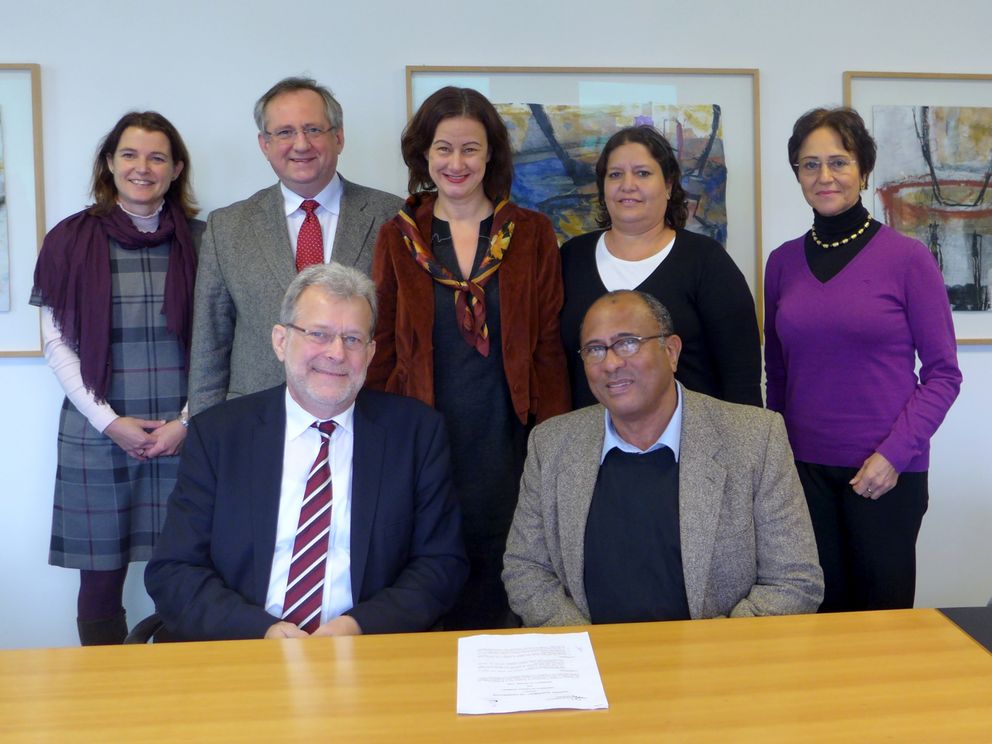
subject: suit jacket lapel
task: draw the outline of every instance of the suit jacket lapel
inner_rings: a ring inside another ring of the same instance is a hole
[[[386,432],[383,426],[376,421],[374,415],[363,402],[363,398],[360,394],[356,401],[354,416],[354,436],[351,505],[350,563],[353,599],[356,604],[360,600],[362,585],[371,539],[371,534],[380,491],[381,477],[384,468]]]
[[[710,568],[726,481],[726,469],[715,458],[720,447],[720,433],[713,426],[707,413],[705,399],[683,388],[683,415],[680,450],[679,475],[679,517],[682,560],[690,617],[695,618],[702,616],[708,587]]]
[[[280,293],[284,292],[297,273],[295,266],[295,250],[290,240],[285,211],[285,202],[280,185],[278,182],[264,192],[259,203],[259,208],[252,216],[252,230],[256,238],[255,242],[264,260],[271,278],[277,282],[281,288]]]
[[[268,588],[275,545],[281,488],[282,464],[286,424],[284,396],[285,386],[279,386],[268,394],[255,422],[248,435],[246,461],[250,463],[246,473],[248,480],[245,486],[248,498],[248,516],[251,520],[254,556],[255,597],[250,601],[264,607]]]
[[[584,571],[585,531],[590,506],[598,474],[604,434],[604,410],[600,405],[586,410],[584,419],[576,429],[574,437],[563,443],[565,448],[561,460],[561,470],[557,475],[557,504],[559,515],[559,540],[565,577],[565,582],[578,608],[585,616],[589,616],[588,604],[584,589]]]
[[[356,191],[355,187],[342,177],[341,182],[343,187],[337,224],[332,247],[332,260],[350,266],[356,266],[372,226],[373,218],[366,214],[367,200]]]

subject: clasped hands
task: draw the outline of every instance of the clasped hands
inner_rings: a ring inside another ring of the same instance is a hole
[[[143,461],[161,456],[176,455],[180,450],[186,435],[186,429],[180,421],[148,420],[121,415],[105,428],[103,433],[109,437],[131,457]]]
[[[362,635],[361,629],[357,622],[350,615],[341,615],[322,624],[311,635],[294,624],[287,621],[280,621],[269,627],[265,634],[264,639],[301,638],[305,637]]]

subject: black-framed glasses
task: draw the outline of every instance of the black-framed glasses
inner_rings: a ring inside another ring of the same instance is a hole
[[[343,346],[345,350],[350,352],[360,350],[369,345],[372,341],[352,334],[340,334],[317,330],[308,330],[291,323],[282,323],[283,326],[295,330],[303,335],[307,341],[315,345],[323,347],[330,345],[336,338],[340,338]]]
[[[269,138],[274,138],[282,142],[287,142],[294,141],[301,132],[307,140],[311,141],[335,129],[335,126],[324,128],[313,126],[306,126],[299,130],[292,128],[283,128],[272,132],[264,131],[265,136]]]
[[[604,361],[610,349],[619,357],[628,358],[636,355],[644,343],[650,340],[667,338],[667,334],[660,334],[646,337],[638,336],[625,336],[608,345],[602,344],[587,344],[577,351],[586,363],[596,364]]]

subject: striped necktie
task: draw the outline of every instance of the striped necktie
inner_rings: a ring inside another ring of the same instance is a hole
[[[320,624],[332,502],[332,490],[329,460],[329,446],[330,436],[335,426],[333,421],[315,422],[310,426],[320,431],[321,441],[317,456],[309,472],[293,549],[283,613],[283,619],[296,625],[308,633],[312,633]]]

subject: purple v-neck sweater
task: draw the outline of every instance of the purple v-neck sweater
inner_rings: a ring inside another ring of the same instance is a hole
[[[768,407],[783,414],[796,460],[826,465],[858,467],[876,450],[899,472],[929,469],[929,442],[958,393],[961,381],[951,314],[943,279],[933,257],[923,244],[884,226],[835,277],[822,284],[811,274],[804,253],[804,236],[783,244],[768,257],[765,282],[765,355]],[[915,372],[917,354],[921,363],[919,381]]]

